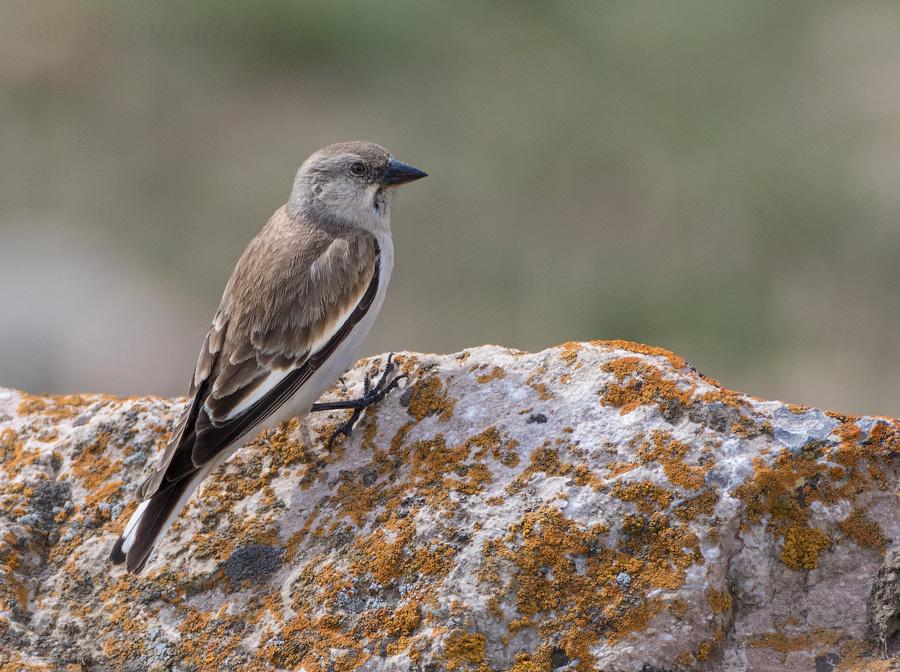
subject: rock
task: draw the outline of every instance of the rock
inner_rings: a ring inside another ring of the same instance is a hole
[[[320,414],[287,424],[247,445],[198,492],[143,573],[134,577],[108,567],[105,556],[134,507],[133,491],[150,469],[184,400],[96,396],[37,397],[0,389],[0,670],[423,670],[801,671],[891,669],[898,646],[898,420],[850,416],[756,399],[726,390],[667,351],[623,342],[572,343],[535,354],[488,346],[446,356],[405,353],[396,358],[409,375],[405,388],[365,414],[349,440],[324,448],[342,413]],[[383,362],[383,357],[360,363],[330,395],[357,396],[365,371]]]

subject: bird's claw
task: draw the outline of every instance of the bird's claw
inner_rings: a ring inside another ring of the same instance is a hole
[[[389,380],[388,379],[395,366],[393,362],[393,353],[389,353],[384,370],[373,388],[370,373],[366,374],[363,384],[363,395],[359,398],[342,402],[334,402],[330,404],[314,404],[312,410],[333,410],[339,408],[353,409],[350,418],[339,426],[330,437],[328,443],[328,449],[331,450],[338,436],[349,437],[355,425],[365,409],[382,401],[386,395],[398,386],[400,381],[408,378],[408,374],[402,373]]]

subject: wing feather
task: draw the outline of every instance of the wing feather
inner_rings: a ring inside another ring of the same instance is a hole
[[[203,466],[253,427],[261,425],[305,383],[367,313],[377,293],[380,275],[380,251],[373,235],[360,229],[347,229],[337,234],[285,222],[287,215],[277,213],[258,236],[251,242],[233,273],[199,357],[188,402],[158,468],[138,490],[141,500],[168,489]]]
[[[197,466],[205,464],[216,454],[245,432],[281,407],[316,371],[367,313],[376,295],[380,277],[380,263],[376,256],[374,272],[365,292],[353,310],[330,339],[319,349],[310,354],[300,365],[292,369],[272,386],[271,390],[243,411],[220,423],[212,422],[206,412],[206,404],[197,421],[197,435],[192,454],[193,463]]]

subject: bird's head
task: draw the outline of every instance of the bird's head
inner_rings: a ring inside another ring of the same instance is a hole
[[[344,223],[369,229],[388,229],[390,200],[394,187],[425,177],[426,173],[393,158],[385,148],[375,144],[364,142],[345,142],[328,146],[318,151],[303,163],[297,173],[288,207],[292,215],[319,218],[327,215]]]

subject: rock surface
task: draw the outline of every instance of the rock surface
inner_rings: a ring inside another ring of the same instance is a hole
[[[134,507],[131,494],[152,465],[184,400],[95,396],[37,397],[0,389],[0,671],[275,670],[644,670],[807,671],[897,669],[898,593],[898,420],[850,416],[756,399],[725,390],[669,352],[623,342],[572,343],[535,354],[488,346],[446,356],[405,353],[396,358],[409,375],[404,388],[364,416],[351,438],[327,451],[325,441],[343,414],[322,414],[290,423],[247,445],[198,492],[141,576],[112,571],[105,556]],[[329,396],[357,396],[364,372],[384,360],[361,362]]]

